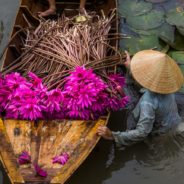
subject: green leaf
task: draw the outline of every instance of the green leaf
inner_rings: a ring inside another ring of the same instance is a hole
[[[174,25],[180,27],[184,27],[184,12],[182,7],[177,7],[177,8],[170,10],[166,15],[166,20],[169,24]]]
[[[166,23],[165,23],[157,29],[159,38],[166,42],[166,43],[169,42],[174,42],[175,34],[175,28],[172,26]]]
[[[144,2],[145,1],[129,0],[125,0],[119,4],[118,9],[118,10],[121,15],[126,17],[127,16],[135,16],[144,14],[148,12],[152,9],[152,3]]]
[[[178,32],[184,36],[184,27],[181,27],[177,26],[177,30],[180,31]]]
[[[184,76],[184,51],[171,51],[173,52],[169,52],[169,54],[178,64],[178,65],[180,68]],[[184,92],[184,84],[180,90],[180,92]]]
[[[156,28],[152,29],[145,31],[147,30],[139,30],[131,28],[130,29],[134,32],[138,34],[147,36],[156,35],[164,41],[174,42],[174,34],[175,28],[167,23],[165,23],[160,26]]]
[[[158,37],[156,35],[153,35],[149,36],[140,36],[139,38],[135,37],[128,38],[126,39],[122,39],[120,43],[120,45],[123,50],[127,50],[129,51],[131,55],[136,53],[137,52],[141,50],[150,49],[156,48],[157,50],[161,50],[161,46],[159,42]]]
[[[169,52],[169,54],[177,63],[184,64],[184,51],[173,51]]]
[[[175,34],[174,40],[172,43],[170,40],[166,40],[164,41],[168,44],[173,48],[179,51],[183,51],[184,49],[184,38],[176,29]]]
[[[156,10],[154,10],[150,11],[150,12],[143,15],[137,16],[131,16],[127,17],[127,21],[128,25],[130,25],[132,28],[140,30],[148,30],[156,28],[160,26],[164,23],[164,12]]]

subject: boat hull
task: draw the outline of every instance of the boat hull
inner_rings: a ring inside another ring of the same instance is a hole
[[[88,156],[98,142],[100,138],[96,133],[96,131],[99,125],[107,125],[109,117],[108,115],[100,118],[96,121],[92,121],[62,120],[58,121],[54,120],[50,121],[30,121],[6,119],[0,119],[0,138],[2,142],[0,145],[0,158],[12,184],[30,183],[35,184],[41,183],[62,184],[66,182],[66,181]],[[2,69],[8,66],[20,56],[22,51],[21,39],[25,37],[24,33],[22,30],[28,27],[37,27],[40,22],[37,16],[36,17],[37,12],[47,9],[47,5],[42,4],[41,1],[26,0],[22,0],[15,21],[11,36],[11,40],[7,49],[4,55]],[[98,4],[95,4],[94,8],[97,12],[103,10],[106,16],[110,10],[116,8],[117,4],[116,0],[105,0]],[[57,2],[57,9],[62,8],[69,9],[69,11],[78,9],[79,1],[64,0]],[[65,152],[69,154],[69,161],[63,166],[56,164],[52,164],[52,158],[60,154]],[[31,164],[28,164],[20,166],[17,161],[19,156],[23,151],[27,151],[31,157]],[[36,176],[33,164],[38,164],[49,173],[46,178]],[[117,33],[118,29],[117,16],[116,19],[113,23],[111,33]],[[118,47],[118,41],[112,41],[111,45],[116,48]],[[94,1],[87,1],[86,8],[91,7]]]

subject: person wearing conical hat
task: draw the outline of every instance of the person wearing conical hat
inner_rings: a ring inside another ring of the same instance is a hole
[[[113,140],[116,142],[117,146],[125,146],[130,145],[143,140],[150,134],[160,134],[165,133],[178,125],[183,124],[180,116],[179,115],[174,93],[180,89],[184,82],[184,78],[182,73],[180,69],[174,60],[164,53],[158,51],[152,50],[144,50],[135,54],[130,62],[129,56],[127,53],[127,60],[124,65],[130,66],[130,70],[134,79],[143,87],[146,89],[132,113],[135,120],[137,124],[135,129],[122,132],[119,131],[117,132],[112,131],[105,126],[100,126],[97,131],[98,135],[106,139]]]

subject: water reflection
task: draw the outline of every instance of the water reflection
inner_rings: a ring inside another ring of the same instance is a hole
[[[76,184],[80,183],[97,184],[120,184],[124,183],[135,184],[151,184],[155,183],[164,184],[172,184],[173,182],[177,184],[183,184],[182,180],[184,173],[183,167],[184,159],[183,155],[184,149],[184,136],[178,135],[169,134],[159,137],[152,137],[148,138],[145,142],[141,143],[135,145],[122,150],[114,149],[113,144],[106,141],[101,141],[98,147],[76,173],[72,176],[70,180],[67,184]]]

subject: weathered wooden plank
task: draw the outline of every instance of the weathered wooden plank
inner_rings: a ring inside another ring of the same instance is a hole
[[[0,147],[0,154],[3,165],[10,179],[13,184],[15,183],[19,184],[24,183],[24,181],[21,175],[19,170],[19,166],[17,160],[17,158],[15,157],[13,149],[8,136],[7,137],[6,129],[2,120],[1,118],[0,120],[0,138],[1,142]]]
[[[35,184],[38,183],[44,183],[48,182],[48,178],[44,178],[37,176],[36,175],[34,168],[34,164],[37,164],[38,160],[38,158],[40,147],[41,135],[41,131],[43,124],[42,120],[41,122],[31,122],[31,133],[30,137],[31,141],[30,148],[31,161],[31,165],[28,165],[28,167],[21,167],[21,173],[23,176],[26,182],[34,182]]]
[[[29,121],[17,120],[13,120],[9,119],[4,121],[4,126],[5,124],[7,134],[9,138],[15,155],[17,156],[21,154],[23,152],[21,151],[26,151],[30,153],[31,137],[31,122]]]
[[[70,157],[68,161],[64,166],[60,166],[58,163],[60,170],[55,177],[51,180],[51,184],[59,184],[57,183],[63,184],[73,173],[80,165],[86,158],[93,149],[97,142],[98,142],[99,138],[96,133],[97,129],[99,125],[106,125],[107,121],[107,119],[99,119],[98,121],[94,122],[87,122],[83,121],[73,122],[71,123],[75,123],[74,127],[71,127],[67,134],[65,136],[61,143],[60,148],[58,153],[65,152],[69,153]],[[76,132],[75,134],[71,132]]]

